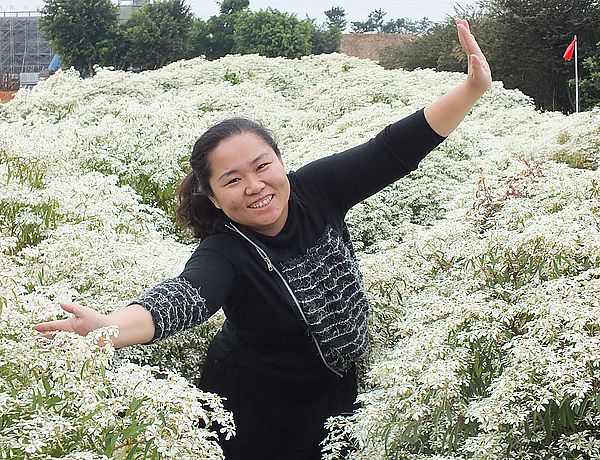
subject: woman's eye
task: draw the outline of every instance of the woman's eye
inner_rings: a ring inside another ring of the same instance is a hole
[[[234,178],[232,179],[225,184],[225,185],[229,185],[237,182],[238,180],[239,182],[239,178]]]
[[[257,168],[257,170],[263,169],[271,163],[262,163],[264,164],[260,164]]]

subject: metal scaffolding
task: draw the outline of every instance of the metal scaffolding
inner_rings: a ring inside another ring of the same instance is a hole
[[[43,34],[38,27],[39,13],[28,11],[0,11],[0,75],[18,76],[22,73],[38,73],[46,71],[52,59],[53,55],[48,42],[44,39]]]

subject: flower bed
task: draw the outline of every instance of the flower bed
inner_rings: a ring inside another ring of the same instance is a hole
[[[185,172],[192,143],[204,129],[227,116],[242,115],[260,120],[275,132],[288,169],[364,142],[384,126],[424,106],[463,79],[463,75],[430,71],[385,71],[374,63],[339,55],[307,57],[296,61],[249,56],[230,56],[210,63],[200,59],[175,63],[160,70],[135,74],[99,69],[95,78],[82,80],[73,71],[59,72],[30,90],[21,90],[0,110],[0,458],[222,458],[213,430],[220,425],[232,430],[232,420],[214,395],[201,394],[191,385],[200,375],[206,347],[223,318],[217,315],[205,325],[152,346],[115,350],[95,348],[94,340],[63,335],[53,342],[36,340],[32,324],[61,316],[56,299],[70,299],[105,312],[121,308],[146,288],[179,272],[196,244],[172,224],[176,184]],[[496,82],[461,126],[410,175],[354,208],[348,217],[373,307],[371,319],[371,352],[361,365],[361,408],[353,417],[331,419],[325,458],[372,459],[489,459],[596,458],[600,455],[598,379],[600,315],[600,181],[598,177],[600,126],[599,110],[568,116],[536,112],[529,98]]]

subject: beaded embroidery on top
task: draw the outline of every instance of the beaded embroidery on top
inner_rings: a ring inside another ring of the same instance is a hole
[[[144,293],[139,299],[134,302],[143,305],[152,315],[156,331],[152,343],[167,337],[175,333],[199,324],[207,320],[210,315],[205,299],[200,294],[200,289],[193,286],[186,278],[177,277],[161,282]]]
[[[295,295],[308,321],[310,330],[319,344],[326,362],[334,369],[342,372],[350,368],[353,362],[365,354],[368,347],[368,320],[369,304],[364,293],[362,279],[346,225],[342,236],[329,226],[321,238],[301,256],[282,263],[282,273]]]

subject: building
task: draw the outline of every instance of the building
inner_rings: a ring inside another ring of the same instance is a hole
[[[38,27],[40,16],[38,12],[6,11],[0,11],[0,81],[4,84],[14,85],[14,81],[18,81],[21,74],[45,74],[52,59],[53,54],[48,43],[44,38]],[[27,82],[33,82],[31,75],[27,75]]]

